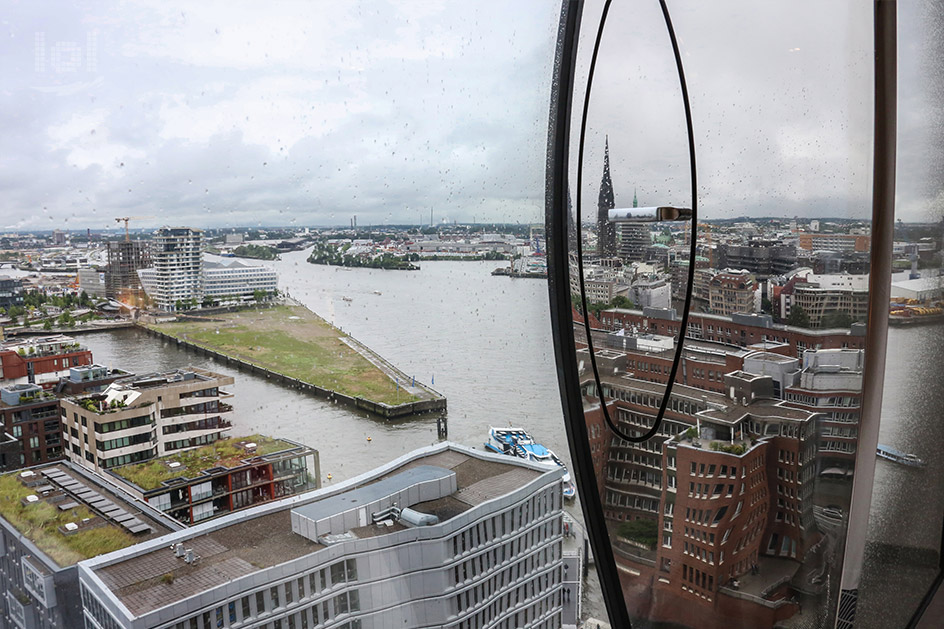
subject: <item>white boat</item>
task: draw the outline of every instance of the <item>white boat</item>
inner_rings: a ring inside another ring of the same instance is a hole
[[[489,427],[489,441],[484,444],[487,449],[493,452],[517,457],[551,467],[556,466],[564,468],[565,472],[563,479],[563,494],[565,499],[573,499],[576,493],[574,484],[566,467],[556,454],[541,444],[537,443],[525,429],[511,427],[501,428]]]
[[[878,444],[876,452],[877,456],[895,462],[908,466],[915,467],[923,467],[927,464],[916,455],[911,453],[905,453],[887,445],[882,444]]]
[[[348,302],[352,302],[353,300],[353,299],[347,296],[343,296],[342,299],[343,301]]]

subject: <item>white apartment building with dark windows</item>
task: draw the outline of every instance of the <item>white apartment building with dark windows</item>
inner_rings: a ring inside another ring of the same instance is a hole
[[[161,228],[156,232],[153,242],[152,254],[154,285],[149,295],[162,310],[176,311],[178,302],[192,301],[198,304],[203,298],[203,231],[198,229],[179,227],[177,228]]]
[[[293,629],[470,628],[477,627],[550,629],[563,626],[563,560],[562,469],[547,470],[514,458],[488,454],[443,442],[413,452],[375,470],[332,487],[266,504],[78,563],[78,575],[85,626],[103,629],[195,629],[240,628]]]
[[[276,271],[265,266],[251,266],[236,260],[231,259],[218,262],[204,261],[204,268],[203,297],[218,300],[226,298],[241,298],[250,299],[254,297],[256,291],[261,291],[269,295],[275,294],[278,288]]]
[[[233,395],[221,388],[233,384],[234,378],[195,368],[188,368],[170,372],[142,375],[116,381],[100,393],[62,399],[63,451],[73,462],[99,472],[116,466],[143,461],[175,452],[211,443],[221,438],[232,427],[229,418],[233,408],[223,401]]]

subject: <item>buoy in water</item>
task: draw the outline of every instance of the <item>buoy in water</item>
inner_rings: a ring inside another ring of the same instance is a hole
[[[330,474],[327,474],[327,479],[330,480],[332,479],[332,474],[328,473]]]
[[[373,441],[372,440],[372,439],[369,435],[367,438],[368,443],[369,442]]]

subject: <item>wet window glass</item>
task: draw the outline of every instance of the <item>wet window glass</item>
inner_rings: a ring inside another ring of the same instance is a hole
[[[885,352],[884,323],[927,325],[940,314],[939,215],[934,213],[937,183],[918,189],[910,172],[909,206],[899,205],[891,272],[885,255],[894,207],[884,198],[883,164],[894,164],[894,143],[885,144],[887,123],[874,126],[873,104],[889,88],[873,59],[884,58],[873,32],[874,24],[895,26],[868,6],[836,5],[809,22],[801,5],[781,8],[683,3],[587,5],[582,12],[576,46],[561,37],[558,50],[562,97],[555,102],[570,125],[550,129],[549,153],[569,163],[548,172],[552,281],[557,283],[558,346],[571,440],[584,504],[607,524],[593,542],[608,579],[610,611],[638,622],[692,627],[858,625],[887,604],[860,600],[867,584],[891,583],[898,574],[876,568],[892,556],[911,574],[909,603],[898,598],[895,611],[908,622],[939,570],[940,510],[936,497],[918,506],[901,489],[927,466],[917,433],[899,422],[933,406],[934,393],[902,365],[910,333],[889,326],[884,408],[881,384]],[[906,74],[918,76],[918,27],[912,23]],[[912,343],[932,352],[929,333],[914,332]],[[910,520],[916,523],[907,543],[896,530]],[[921,231],[927,230],[923,263],[919,254]],[[883,219],[873,224],[873,204]]]
[[[558,626],[606,616],[573,480],[550,337],[544,204],[545,147],[559,4],[540,2],[275,4],[266,7],[114,2],[52,11],[39,5],[10,9],[0,53],[10,73],[1,96],[7,129],[0,164],[11,186],[0,236],[0,276],[5,438],[0,444],[3,490],[4,549],[34,520],[14,517],[34,510],[46,516],[33,534],[47,573],[79,580],[76,564],[89,560],[112,575],[86,597],[98,625],[307,626],[343,615],[347,627],[373,626],[378,617],[401,626]],[[337,525],[312,516],[301,526],[300,506],[339,496],[358,500],[422,473],[445,473],[440,496],[389,490]],[[369,553],[420,528],[440,533],[442,579],[406,583],[432,556],[425,551]],[[0,590],[23,593],[21,572],[12,552],[3,551]],[[49,490],[19,475],[24,464],[50,468]],[[410,600],[438,596],[437,616],[411,611]],[[63,605],[52,605],[49,618],[68,627]],[[63,410],[40,404],[47,393]],[[62,416],[52,432],[41,424]]]
[[[605,626],[775,627],[904,625],[940,574],[942,507],[935,452],[941,308],[940,30],[935,2],[901,8],[898,185],[886,346],[874,345],[876,233],[873,218],[875,20],[871,4],[630,2],[367,2],[252,5],[112,2],[75,7],[11,6],[3,26],[3,228],[0,232],[0,583],[5,626],[306,627],[333,622],[343,626],[532,627]]]

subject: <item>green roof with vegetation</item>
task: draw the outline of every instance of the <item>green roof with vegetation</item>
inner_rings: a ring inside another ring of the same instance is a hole
[[[198,477],[204,470],[216,467],[234,468],[240,466],[243,460],[295,448],[297,445],[284,440],[260,435],[222,439],[211,444],[138,463],[113,468],[111,471],[120,477],[135,484],[144,491],[148,491],[159,488],[162,482],[180,477],[193,478]],[[248,453],[239,443],[256,443],[255,453]],[[180,463],[179,467],[169,467],[170,462]]]
[[[0,515],[61,567],[71,566],[79,561],[133,545],[136,541],[132,536],[123,530],[100,519],[84,505],[64,511],[41,499],[36,502],[23,504],[23,498],[36,492],[21,483],[16,472],[0,476]],[[65,535],[57,529],[71,522],[78,523],[85,518],[98,518],[98,525],[85,527],[69,535]]]
[[[279,306],[270,308],[249,309],[209,315],[204,319],[183,320],[148,326],[161,332],[254,364],[319,387],[353,397],[361,397],[371,401],[392,405],[414,402],[419,398],[408,393],[393,379],[346,343],[345,334],[302,306]]]

